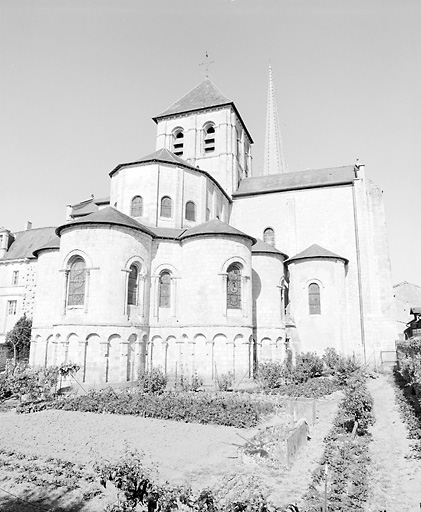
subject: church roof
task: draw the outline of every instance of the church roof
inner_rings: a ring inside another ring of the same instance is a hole
[[[239,236],[247,238],[251,240],[254,245],[256,243],[256,239],[253,237],[223,222],[218,219],[214,219],[188,229],[183,232],[177,239],[183,240],[191,237],[205,235],[222,235]]]
[[[205,175],[217,186],[231,203],[231,199],[230,197],[213,176],[204,170],[194,166],[189,163],[165,148],[162,148],[150,154],[135,161],[117,165],[109,174],[110,178],[119,170],[124,167],[126,167],[151,163],[162,163],[182,167]]]
[[[346,166],[305,171],[291,172],[247,178],[241,180],[238,190],[232,196],[237,197],[260,194],[282,191],[324,187],[329,186],[349,184],[353,183],[355,176],[355,168],[352,164],[351,166]]]
[[[60,238],[56,235],[46,243],[40,247],[34,250],[33,253],[34,256],[37,257],[39,252],[43,250],[50,250],[59,249],[60,247]]]
[[[235,106],[234,102],[226,97],[222,93],[207,76],[201,83],[192,89],[184,96],[173,104],[163,112],[152,119],[156,122],[160,119],[171,116],[213,108],[225,106],[230,106],[233,108],[245,129],[252,144],[253,141],[240,115]]]
[[[65,224],[60,226],[56,229],[56,233],[59,237],[62,231],[68,227],[90,224],[99,224],[124,226],[144,232],[152,236],[154,235],[152,231],[132,218],[126,215],[112,207],[108,206],[91,214]]]
[[[11,245],[9,249],[0,261],[16,259],[32,258],[34,257],[33,253],[54,237],[56,227],[44,227],[42,228],[36,228],[14,233],[15,240]]]
[[[258,238],[256,239],[256,244],[253,246],[252,251],[253,254],[258,253],[267,253],[279,255],[284,256],[282,257],[287,258],[288,256],[271,245],[265,242]]]
[[[232,100],[223,95],[221,91],[215,86],[211,80],[207,77],[198,85],[192,89],[184,96],[173,104],[163,112],[154,118],[155,121],[159,118],[170,116],[182,113],[200,110],[220,106],[233,104]]]
[[[304,259],[318,258],[333,259],[341,259],[347,264],[349,260],[332,252],[316,244],[314,244],[309,247],[301,252],[292,257],[288,259],[286,263],[289,263],[293,261]]]

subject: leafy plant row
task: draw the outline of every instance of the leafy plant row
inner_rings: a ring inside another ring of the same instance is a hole
[[[412,392],[412,388],[406,384],[401,375],[396,372],[395,375],[395,396],[396,402],[399,408],[401,417],[406,425],[408,432],[408,438],[414,440],[415,442],[412,447],[414,458],[421,459],[421,406],[416,396]]]
[[[360,371],[348,379],[344,398],[340,403],[333,427],[325,439],[325,450],[319,466],[313,474],[311,486],[305,498],[307,507],[312,507],[316,510],[321,510],[326,499],[329,511],[343,512],[363,511],[368,497],[368,466],[370,461],[368,453],[368,447],[371,440],[368,429],[374,422],[372,410],[373,400],[367,388],[364,375]]]
[[[109,484],[114,485],[117,490],[118,498],[116,502],[105,507],[105,512],[171,512],[175,510],[187,512],[256,512],[295,511],[299,509],[288,507],[284,509],[277,508],[270,504],[265,497],[262,489],[260,480],[256,481],[253,477],[244,478],[240,475],[228,475],[220,488],[212,489],[207,488],[195,493],[190,487],[182,486],[173,486],[167,483],[160,485],[156,483],[156,475],[142,463],[141,456],[136,452],[130,452],[117,462],[109,462],[98,464],[97,469],[101,484],[105,487]]]
[[[17,411],[22,413],[34,412],[46,409],[56,409],[87,412],[132,415],[206,424],[216,424],[241,428],[248,428],[256,426],[264,415],[274,412],[275,404],[270,401],[262,401],[254,400],[249,396],[242,394],[219,394],[204,392],[199,393],[165,392],[160,394],[126,390],[118,391],[110,388],[104,390],[92,391],[85,395],[70,397],[62,399],[24,403],[19,406]]]
[[[48,486],[62,489],[69,491],[81,488],[82,484],[93,484],[96,476],[82,465],[73,463],[62,459],[50,458],[43,459],[33,455],[27,455],[12,450],[0,449],[0,468],[4,468],[6,471],[5,479],[11,479],[15,483],[30,483],[36,486],[43,487]],[[93,489],[87,492],[91,498],[98,493],[99,489]]]

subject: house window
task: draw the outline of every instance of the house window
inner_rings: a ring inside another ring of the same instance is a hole
[[[12,281],[12,285],[18,285],[19,277],[19,271],[13,271]]]
[[[263,233],[263,241],[268,244],[272,246],[275,246],[275,234],[273,229],[271,228],[266,228]]]
[[[319,284],[315,283],[311,283],[308,288],[309,308],[309,314],[312,315],[321,314],[320,290]]]
[[[143,215],[143,201],[141,196],[136,196],[132,199],[131,203],[131,207],[130,214],[133,217],[139,217]]]
[[[86,267],[85,262],[82,257],[78,257],[74,258],[71,264],[69,269],[68,290],[68,295],[67,306],[82,306],[84,303],[85,293],[86,271]]]
[[[161,208],[160,213],[161,217],[171,218],[172,216],[172,201],[170,197],[166,196],[164,196],[161,200]]]
[[[12,300],[7,302],[7,314],[10,315],[16,315],[17,311],[17,302],[16,300]]]
[[[128,296],[127,301],[128,305],[138,305],[138,267],[134,264],[130,266],[130,271],[128,279]]]
[[[215,129],[214,125],[209,125],[204,128],[204,151],[205,153],[209,153],[215,151]]]
[[[176,155],[181,156],[183,155],[184,139],[184,133],[182,129],[178,129],[180,130],[175,131],[173,135],[173,153]]]
[[[189,200],[186,204],[185,211],[185,218],[186,220],[195,221],[196,219],[196,207],[194,202],[190,201]]]
[[[235,263],[230,265],[227,271],[227,309],[241,309],[241,268],[239,264]]]
[[[162,271],[159,277],[159,307],[164,308],[170,308],[171,304],[171,276],[170,272],[165,270],[166,271]]]

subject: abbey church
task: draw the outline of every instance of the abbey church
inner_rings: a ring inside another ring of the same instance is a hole
[[[92,386],[137,380],[139,371],[159,366],[170,376],[190,378],[195,372],[209,382],[231,372],[237,381],[252,377],[257,362],[284,360],[288,350],[294,354],[311,351],[321,355],[327,346],[372,366],[379,364],[381,351],[394,350],[395,332],[391,276],[382,193],[368,178],[362,164],[289,173],[283,163],[272,82],[270,73],[264,170],[257,176],[253,169],[251,151],[253,140],[234,102],[223,95],[209,77],[153,119],[156,126],[156,148],[137,160],[118,164],[110,173],[110,198],[92,198],[67,207],[67,218],[60,227],[35,228],[13,233],[5,227],[0,230],[0,342],[24,313],[33,319],[30,365],[58,365],[68,360],[81,365],[78,378]]]

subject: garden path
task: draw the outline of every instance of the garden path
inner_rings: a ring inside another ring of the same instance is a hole
[[[368,386],[374,401],[374,412],[376,423],[370,430],[373,436],[373,440],[370,446],[371,465],[370,470],[370,485],[371,497],[368,503],[367,512],[393,512],[397,510],[408,512],[419,511],[421,506],[421,461],[411,457],[411,441],[407,439],[408,432],[405,425],[400,416],[398,406],[395,401],[393,377],[390,373],[369,381]]]

